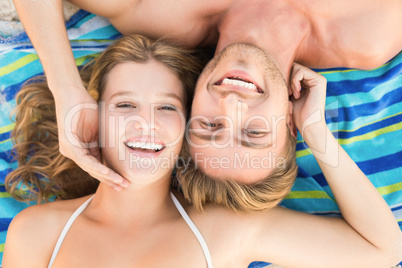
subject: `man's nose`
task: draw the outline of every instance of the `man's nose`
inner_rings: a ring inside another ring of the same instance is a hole
[[[222,113],[226,118],[227,116],[226,120],[222,120],[225,122],[229,125],[225,127],[229,127],[231,123],[233,124],[233,128],[236,129],[241,125],[242,119],[245,113],[248,109],[248,105],[246,102],[242,102],[237,96],[236,94],[229,94],[225,96],[220,97],[219,104]],[[231,122],[226,122],[229,121]]]

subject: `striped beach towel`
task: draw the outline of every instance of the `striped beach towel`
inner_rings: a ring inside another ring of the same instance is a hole
[[[402,52],[388,63],[374,70],[368,71],[349,69],[339,69],[317,70],[327,78],[328,84],[326,119],[329,127],[339,142],[374,184],[390,206],[402,229],[402,84]],[[12,218],[28,205],[15,200],[5,191],[4,180],[7,173],[16,167],[12,160],[11,153],[12,143],[10,139],[10,133],[14,125],[8,116],[15,107],[15,95],[26,80],[44,72],[35,51],[25,33],[9,37],[0,37],[0,264],[8,226]],[[340,216],[339,210],[332,194],[317,164],[306,145],[299,135],[297,146],[297,159],[300,169],[296,183],[292,191],[282,203],[286,207],[318,215]],[[115,39],[121,35],[105,19],[80,10],[67,22],[68,32],[77,65],[81,66],[96,56]],[[265,267],[268,263],[254,262],[249,267]]]
[[[402,229],[402,51],[393,59],[379,68],[368,71],[341,68],[321,70],[314,70],[326,77],[327,81],[326,116],[327,125],[336,138],[338,142],[368,177],[389,205],[401,229]],[[299,169],[298,177],[291,192],[282,203],[285,207],[317,215],[340,217],[340,212],[333,195],[315,159],[299,134],[298,133],[296,152]],[[267,266],[265,262],[254,262],[250,267],[256,268]]]

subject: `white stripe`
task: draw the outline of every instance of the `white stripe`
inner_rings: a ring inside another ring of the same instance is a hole
[[[92,199],[93,199],[94,195],[91,197],[78,208],[72,215],[69,219],[64,228],[57,242],[55,247],[50,261],[48,267],[49,268],[51,267],[57,255],[61,245],[67,233],[75,220],[82,212],[88,205]]]
[[[207,267],[209,268],[213,268],[210,253],[206,243],[203,237],[199,231],[186,212],[174,195],[171,192],[171,197],[176,207],[182,216],[197,238],[201,246],[205,256],[207,263]]]

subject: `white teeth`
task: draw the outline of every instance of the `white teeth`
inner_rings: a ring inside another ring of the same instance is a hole
[[[135,149],[136,148],[152,150],[159,150],[163,149],[163,145],[159,144],[151,143],[137,142],[129,141],[125,143],[127,144],[126,145],[131,148]]]
[[[226,78],[222,81],[221,85],[231,85],[243,87],[256,91],[257,91],[257,87],[252,83],[247,82],[234,79],[228,78]],[[236,78],[235,76],[234,78]],[[239,79],[241,79],[240,77]]]

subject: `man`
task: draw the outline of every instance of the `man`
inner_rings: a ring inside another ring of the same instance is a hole
[[[124,0],[116,1],[75,0],[70,1],[83,9],[108,18],[116,28],[124,34],[135,33],[143,34],[155,38],[168,37],[190,47],[215,46],[217,54],[227,46],[234,43],[249,43],[264,49],[271,57],[287,82],[294,61],[310,67],[323,68],[339,66],[369,69],[381,65],[397,54],[402,49],[402,35],[399,28],[402,23],[402,3],[397,0],[388,1],[370,0],[363,3],[359,1],[295,1],[291,0],[271,1],[262,0],[250,1],[240,0],[210,1],[144,1]],[[15,5],[26,30],[38,52],[46,73],[49,86],[55,98],[59,125],[60,150],[65,155],[71,158],[85,170],[94,176],[102,179],[119,190],[128,184],[125,180],[96,161],[97,150],[90,150],[81,144],[97,141],[98,133],[97,112],[90,109],[82,109],[71,126],[63,126],[65,115],[77,104],[94,103],[83,87],[71,53],[62,17],[62,5],[60,0],[47,1],[15,0]],[[73,143],[69,137],[75,137]]]
[[[287,161],[295,160],[295,141],[296,133],[292,117],[293,106],[289,99],[287,87],[282,75],[270,57],[262,50],[254,46],[243,44],[234,44],[227,47],[210,62],[199,77],[193,102],[188,140],[193,161],[198,168],[208,176],[217,179],[230,179],[246,184],[251,184],[262,180],[282,165],[293,165]],[[294,167],[289,170],[295,176]],[[283,176],[288,172],[284,171]]]

